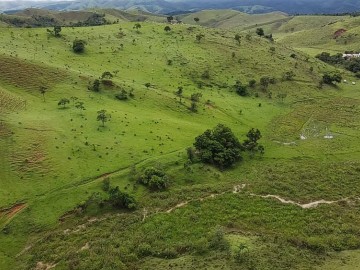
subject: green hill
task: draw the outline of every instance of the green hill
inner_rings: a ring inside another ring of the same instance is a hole
[[[203,26],[227,29],[238,30],[242,30],[254,28],[273,23],[286,21],[290,19],[290,18],[287,14],[279,12],[274,12],[263,14],[256,14],[252,15],[233,10],[203,10],[205,11],[196,12],[188,15],[184,15],[184,17],[180,17],[183,22],[189,24],[195,24],[194,18],[199,18],[199,24]]]
[[[359,134],[360,96],[355,85],[342,83],[335,86],[318,87],[323,74],[336,69],[305,54],[289,48],[288,44],[274,43],[254,35],[241,35],[239,43],[234,38],[236,32],[183,24],[171,25],[153,22],[142,22],[138,24],[121,21],[117,24],[89,27],[62,27],[61,37],[55,38],[43,28],[0,28],[2,39],[0,50],[0,269],[276,269],[314,269],[332,259],[332,253],[360,248],[358,213],[360,187],[357,183],[360,169]],[[227,125],[242,142],[251,128],[258,128],[262,133],[261,143],[265,148],[264,155],[243,153],[243,160],[228,170],[220,170],[213,166],[189,161],[187,152],[197,136],[221,123]],[[104,178],[137,200],[136,210],[114,209],[109,202],[104,186]],[[139,175],[150,165],[168,174],[169,186],[165,191],[150,190],[140,183]],[[239,96],[235,90],[236,80],[244,86],[254,79],[256,85],[247,88],[248,96]],[[84,54],[75,54],[72,49],[74,39],[82,39],[86,42]],[[103,125],[97,118],[100,110],[106,110],[107,120]],[[345,80],[358,82],[349,72],[339,70]],[[100,92],[91,90],[96,79],[100,79]],[[103,80],[99,76],[108,71],[114,76]],[[126,15],[112,11],[106,14],[119,18]],[[202,94],[196,103],[193,94]],[[343,261],[351,261],[351,257],[343,257]],[[163,30],[169,25],[172,31]],[[333,139],[324,139],[331,134]]]

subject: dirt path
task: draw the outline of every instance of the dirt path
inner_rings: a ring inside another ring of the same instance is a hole
[[[322,204],[333,204],[341,202],[347,202],[348,200],[348,198],[343,199],[334,201],[330,201],[324,200],[323,199],[305,204],[301,204],[291,200],[287,200],[280,197],[281,196],[273,195],[265,195],[249,194],[252,196],[264,198],[272,198],[277,200],[284,204],[290,204],[298,206],[302,208],[302,209],[306,209],[315,208]]]
[[[9,221],[17,214],[27,207],[27,204],[25,203],[18,203],[8,208],[2,209],[0,209],[0,223],[4,223],[5,224]]]

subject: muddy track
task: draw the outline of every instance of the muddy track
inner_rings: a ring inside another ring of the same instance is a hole
[[[0,224],[4,224],[5,225],[16,215],[23,210],[28,206],[26,203],[18,203],[8,208],[0,209]]]

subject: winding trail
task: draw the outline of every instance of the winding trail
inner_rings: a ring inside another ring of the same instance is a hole
[[[349,202],[349,199],[347,198],[334,201],[330,201],[324,200],[323,199],[305,204],[301,204],[291,200],[287,200],[280,197],[281,196],[273,195],[264,195],[250,194],[251,196],[263,198],[267,199],[268,198],[272,198],[277,200],[284,204],[290,204],[298,206],[302,208],[302,209],[306,209],[315,208],[322,204],[333,204],[341,202]]]

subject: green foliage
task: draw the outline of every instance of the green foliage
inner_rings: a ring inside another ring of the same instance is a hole
[[[241,81],[237,80],[234,86],[235,89],[238,95],[243,96],[248,96],[249,92],[248,94],[247,86],[241,83]]]
[[[262,154],[264,154],[264,150],[265,150],[263,146],[258,144],[258,140],[260,140],[262,136],[260,131],[257,129],[252,128],[247,134],[247,139],[244,141],[243,146],[245,150],[249,151],[252,156],[257,152],[259,152]]]
[[[68,105],[70,102],[70,100],[66,98],[63,98],[58,102],[58,106],[63,106],[63,108],[65,108],[67,103]]]
[[[202,94],[200,93],[195,93],[191,94],[191,98],[190,96],[191,101],[198,102],[199,102],[201,97],[202,97]]]
[[[241,38],[240,34],[235,34],[235,35],[234,39],[238,42],[239,46],[241,42]]]
[[[326,84],[333,85],[337,83],[340,83],[342,81],[342,77],[340,73],[334,72],[336,73],[327,73],[323,75],[322,82]]]
[[[83,53],[85,50],[86,41],[78,39],[76,39],[73,41],[73,45],[72,48],[75,53]]]
[[[124,192],[120,191],[119,187],[114,187],[116,188],[110,188],[108,192],[109,196],[109,198],[108,200],[112,206],[117,208],[120,209],[135,209],[137,205],[134,197]]]
[[[194,101],[192,101],[189,110],[190,108],[190,111],[194,112],[198,112],[198,106],[196,102]]]
[[[111,187],[110,184],[110,180],[109,178],[105,178],[102,182],[102,190],[106,192],[107,192],[109,191]]]
[[[119,93],[114,96],[119,100],[127,100],[128,98],[128,94],[126,90],[122,89]]]
[[[105,112],[107,111],[103,109],[103,110],[98,111],[97,114],[97,121],[101,121],[102,123],[103,128],[105,126],[105,122],[107,122],[110,115],[109,115]]]
[[[256,84],[257,83],[255,79],[251,79],[248,84],[249,87],[251,88],[255,88]]]
[[[197,34],[196,36],[196,40],[199,44],[201,41],[205,36],[204,34]]]
[[[220,251],[229,251],[230,249],[230,244],[225,238],[225,236],[223,228],[219,227],[217,228],[216,228],[215,232],[213,232],[209,239],[209,248],[212,249]]]
[[[145,169],[143,173],[139,178],[139,182],[144,185],[148,187],[152,190],[166,190],[169,184],[169,177],[160,169],[154,167],[150,167]]]
[[[164,31],[166,32],[170,32],[171,31],[171,27],[169,26],[165,26]]]
[[[261,37],[265,35],[264,30],[263,28],[257,28],[256,30],[256,34]]]
[[[282,79],[285,81],[290,81],[294,79],[295,75],[296,74],[292,71],[288,71],[284,73]]]
[[[242,146],[238,139],[236,138],[231,129],[222,124],[218,124],[213,130],[207,130],[201,135],[195,138],[195,142],[194,145],[198,153],[200,160],[205,163],[215,164],[214,165],[220,168],[226,168],[231,166],[243,158],[241,156],[241,151],[243,150]]]
[[[113,78],[113,74],[111,72],[107,71],[103,72],[103,74],[101,75],[101,79],[112,79]]]
[[[91,90],[95,92],[99,92],[100,90],[100,80],[96,79],[95,79],[93,83],[89,88],[89,90]]]

